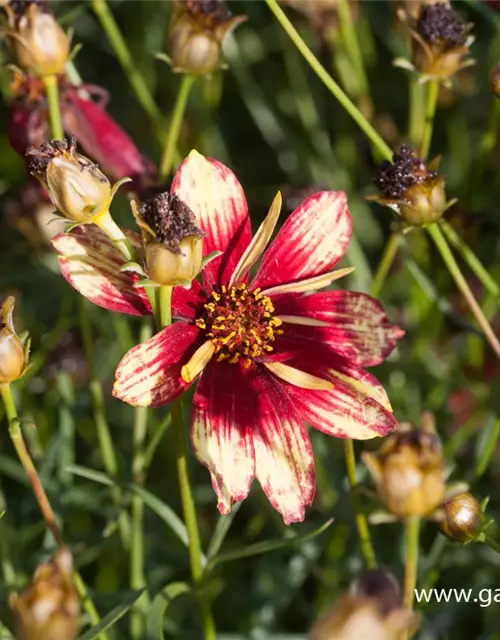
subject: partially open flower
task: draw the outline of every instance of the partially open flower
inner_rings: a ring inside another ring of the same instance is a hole
[[[63,73],[70,54],[70,42],[68,37],[56,20],[44,2],[26,1],[24,2],[11,2],[6,8],[9,20],[9,28],[8,35],[15,58],[16,63],[31,74],[39,76],[58,75]]]
[[[478,539],[485,525],[485,520],[481,505],[477,499],[470,493],[462,493],[444,502],[442,506],[442,520],[439,525],[440,531],[451,540],[462,543],[470,542]]]
[[[444,499],[446,476],[440,443],[435,431],[433,421],[425,418],[418,430],[413,430],[407,426],[392,434],[385,440],[377,453],[363,453],[363,460],[376,485],[378,496],[385,507],[390,513],[398,518],[404,518],[414,516],[427,516],[439,506]]]
[[[112,196],[112,189],[109,181],[96,165],[87,158],[76,153],[76,142],[73,138],[71,142],[54,140],[43,144],[38,148],[32,147],[27,150],[26,154],[29,158],[29,170],[44,186],[53,204],[63,216],[74,222],[81,223],[96,222],[100,217],[108,212]]]
[[[473,25],[464,22],[454,10],[448,2],[437,2],[422,5],[416,19],[402,10],[398,13],[402,20],[408,24],[413,39],[412,58],[411,63],[396,60],[396,64],[416,70],[420,75],[421,81],[434,80],[446,81],[460,70],[474,63],[471,59],[465,60],[474,38],[468,34]]]
[[[26,368],[27,360],[27,349],[21,342],[15,331],[12,318],[15,302],[14,297],[8,297],[0,308],[0,385],[7,384],[21,377]]]
[[[210,73],[221,65],[223,42],[237,26],[246,20],[246,16],[232,16],[223,0],[175,0],[168,39],[168,49],[174,71],[195,75],[202,75]]]
[[[404,144],[398,152],[394,153],[392,162],[385,161],[381,164],[374,182],[381,192],[383,197],[372,196],[368,198],[391,208],[402,217],[405,222],[412,226],[424,226],[440,219],[444,213],[456,200],[446,201],[445,184],[444,178],[437,173],[436,161],[427,166],[422,159],[417,158],[415,150]]]
[[[36,570],[31,584],[21,595],[15,594],[10,599],[10,604],[14,614],[17,640],[74,640],[78,634],[80,605],[78,595],[72,581],[73,560],[69,549],[63,548],[58,551],[52,561],[40,565]]]
[[[142,205],[140,209],[134,211],[142,233],[145,258],[145,270],[149,279],[163,286],[183,286],[189,288],[191,283],[201,270],[202,262],[202,240],[205,234],[198,228],[194,214],[188,206],[176,195],[165,192],[154,197]]]
[[[359,640],[366,637],[372,640],[399,640],[403,632],[417,627],[417,617],[411,610],[403,609],[401,601],[399,585],[394,577],[386,571],[380,570],[367,571],[353,584],[349,594],[341,597],[334,605],[330,612],[316,623],[308,635],[308,640]]]

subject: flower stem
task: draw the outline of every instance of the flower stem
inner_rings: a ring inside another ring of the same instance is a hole
[[[160,181],[167,178],[172,167],[174,156],[187,103],[191,89],[195,80],[194,76],[183,74],[171,118],[159,169],[159,177]]]
[[[356,475],[356,464],[354,446],[352,439],[344,439],[344,452],[347,476],[349,481],[351,497],[354,507],[356,525],[360,541],[361,550],[368,568],[371,569],[376,568],[377,563],[375,554],[366,517],[361,508]]]
[[[417,582],[419,549],[419,539],[421,519],[415,516],[407,519],[405,523],[405,565],[404,588],[403,601],[404,607],[410,609],[413,607],[414,595],[414,591]]]
[[[162,116],[142,76],[136,67],[132,56],[125,40],[118,26],[106,0],[91,0],[92,8],[98,19],[117,57],[139,102],[144,109],[153,124],[159,132],[162,128]]]
[[[176,441],[176,462],[184,521],[188,532],[189,542],[189,555],[191,575],[195,588],[201,585],[203,574],[202,550],[195,505],[188,470],[186,440],[182,414],[182,396],[172,402],[170,406],[171,418]],[[209,600],[206,595],[198,590],[197,596],[203,632],[204,640],[216,640],[216,628]],[[158,297],[160,309],[159,316],[169,322],[163,327],[171,323],[171,299],[172,287],[162,287]],[[170,306],[168,310],[161,308],[166,305]]]
[[[133,591],[144,587],[146,583],[144,567],[144,503],[141,497],[134,493],[131,499],[131,534],[130,557],[130,586]],[[132,472],[133,482],[140,487],[145,481],[145,472],[146,460],[145,456],[146,446],[148,411],[147,407],[137,407],[134,411],[133,436],[133,449]],[[130,630],[131,638],[137,640],[144,637],[144,620],[148,605],[147,600],[143,595],[132,610],[130,618]],[[139,340],[141,344],[145,342],[152,336],[152,329],[150,320],[146,318],[142,325]]]
[[[59,93],[57,77],[56,75],[43,76],[43,81],[46,93],[49,111],[49,116],[51,131],[53,138],[60,140],[64,140],[64,132],[62,123],[59,99]]]
[[[42,484],[23,437],[21,429],[21,424],[9,384],[5,384],[0,386],[0,391],[9,425],[9,433],[11,440],[33,490],[34,495],[46,524],[59,546],[65,544],[54,513]],[[100,616],[93,602],[89,596],[84,583],[79,573],[75,570],[73,575],[75,585],[87,613],[93,625],[100,623]],[[107,635],[103,632],[99,635],[100,640],[108,640]]]
[[[128,261],[135,261],[135,251],[130,242],[120,227],[116,223],[109,212],[108,210],[98,215],[100,216],[95,219],[95,224],[112,240],[116,243],[117,247],[122,253]]]
[[[428,82],[427,90],[425,120],[423,131],[423,135],[420,150],[420,158],[426,159],[429,152],[432,136],[436,109],[439,91],[439,82],[436,80],[432,80]]]
[[[488,536],[486,536],[484,542],[486,544],[492,549],[498,553],[500,553],[500,544]]]
[[[171,300],[173,289],[173,287],[169,286],[162,286],[157,289],[158,295],[157,308],[158,306],[159,312],[160,326],[163,327],[170,325],[172,321],[171,314]]]
[[[455,231],[451,225],[446,220],[441,220],[440,225],[443,232],[450,244],[456,248],[471,270],[489,293],[497,299],[500,298],[500,287],[488,271],[483,265],[472,250]]]
[[[495,147],[497,142],[500,126],[500,99],[494,98],[489,118],[486,126],[484,130],[479,144],[477,157],[474,163],[474,167],[470,184],[470,194],[469,199],[475,198],[477,191],[480,186],[482,176],[488,157]]]
[[[393,232],[387,242],[369,291],[370,295],[374,297],[378,296],[382,288],[385,281],[396,256],[399,245],[400,235],[398,232]]]
[[[409,77],[410,87],[409,104],[410,110],[408,128],[408,139],[415,148],[423,138],[424,122],[421,115],[425,110],[425,85],[418,82],[418,76],[415,74],[410,74]]]
[[[312,69],[332,94],[363,131],[383,158],[388,160],[392,160],[392,153],[391,149],[367,119],[330,75],[316,57],[304,41],[279,5],[277,0],[266,0],[266,2],[278,21]]]
[[[452,277],[463,296],[490,345],[500,360],[500,344],[494,332],[476,300],[460,269],[438,224],[432,224],[427,229]]]

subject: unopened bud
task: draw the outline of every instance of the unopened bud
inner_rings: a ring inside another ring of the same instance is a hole
[[[489,76],[489,82],[491,90],[497,98],[500,98],[500,61],[491,69]]]
[[[13,11],[9,12],[10,24],[11,29],[9,33],[12,46],[18,65],[34,75],[42,76],[63,74],[68,61],[70,52],[70,40],[64,31],[47,8],[36,3],[27,2],[23,4],[23,9],[18,15]]]
[[[189,207],[176,196],[165,192],[144,203],[136,215],[142,230],[145,258],[145,268],[148,278],[163,286],[182,286],[189,287],[192,281],[200,272],[202,263],[202,241],[204,234],[197,226],[195,216]]]
[[[445,475],[444,464],[439,440],[430,423],[417,430],[402,429],[387,437],[377,453],[363,453],[363,460],[376,485],[378,495],[385,508],[393,515],[399,518],[428,515],[441,504],[445,494]]]
[[[15,619],[16,637],[20,640],[73,640],[78,636],[80,606],[78,595],[72,581],[73,562],[70,551],[64,548],[57,552],[53,560],[39,566],[34,574],[32,583],[22,594],[11,596],[10,603]]]
[[[195,75],[203,75],[209,73],[221,65],[223,42],[236,27],[246,20],[246,16],[232,16],[228,10],[223,0],[176,0],[174,4],[173,15],[170,27],[168,41],[168,48],[174,71]]]
[[[62,216],[76,223],[86,223],[95,222],[102,216],[108,213],[112,195],[112,189],[109,181],[96,165],[87,158],[76,153],[74,138],[69,145],[67,141],[54,140],[37,147],[30,147],[25,154],[29,157],[29,170],[44,186],[52,202]]]
[[[449,538],[457,542],[464,543],[470,542],[476,539],[482,531],[484,524],[484,517],[481,505],[477,499],[470,493],[463,493],[454,497],[447,501],[442,505],[443,519],[439,524],[439,528],[442,533]]]
[[[0,308],[0,385],[7,384],[21,377],[26,367],[26,355],[25,348],[15,332],[12,319],[13,312],[15,301],[13,297],[8,297]]]

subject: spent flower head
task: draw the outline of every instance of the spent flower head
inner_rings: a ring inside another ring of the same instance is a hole
[[[66,548],[62,548],[56,554],[52,560],[46,563],[39,565],[34,574],[32,582],[23,593],[11,596],[10,605],[13,610],[16,636],[20,640],[73,640],[78,636],[79,624],[80,604],[78,595],[72,581],[73,563],[70,551]]]
[[[64,73],[66,64],[70,56],[70,40],[49,9],[47,2],[29,1],[11,2],[4,7],[9,21],[9,29],[7,33],[14,56],[16,64],[33,75],[40,76],[58,75]]]
[[[14,297],[10,296],[4,302],[0,308],[0,385],[8,384],[21,377],[26,370],[28,359],[29,345],[29,341],[22,343],[15,331],[13,323],[13,314],[15,301]]]
[[[204,75],[210,73],[222,65],[222,49],[224,41],[236,27],[246,20],[246,16],[232,16],[224,0],[175,0],[168,38],[168,50],[172,66],[174,71],[194,75]]]

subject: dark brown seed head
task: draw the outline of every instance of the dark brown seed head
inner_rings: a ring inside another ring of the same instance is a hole
[[[428,43],[445,43],[447,48],[453,48],[461,46],[465,43],[467,30],[467,25],[449,5],[444,3],[430,4],[424,5],[422,9],[416,25],[416,30],[421,37]]]
[[[375,185],[379,188],[385,198],[396,200],[405,200],[405,194],[410,187],[416,184],[423,182],[428,179],[436,177],[437,174],[433,172],[428,172],[424,162],[416,156],[416,152],[412,148],[407,145],[403,145],[398,153],[394,153],[392,163],[388,161],[381,164],[379,171],[374,181]]]

